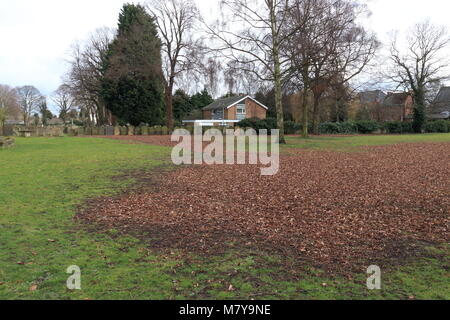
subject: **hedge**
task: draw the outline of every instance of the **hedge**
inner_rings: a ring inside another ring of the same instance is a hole
[[[413,127],[411,122],[405,122],[396,121],[392,122],[388,122],[384,124],[384,127],[386,131],[386,133],[393,134],[413,133],[414,133]]]
[[[389,134],[397,134],[414,133],[413,127],[411,122],[401,122],[399,121],[389,122],[382,124],[375,121],[359,121],[353,122],[350,121],[346,122],[326,122],[320,124],[320,134],[372,134],[380,131],[384,131]],[[250,119],[244,119],[236,125],[241,128],[252,128],[258,131],[259,130],[264,129],[269,130],[277,128],[276,119],[270,118],[264,120],[254,118]],[[450,132],[450,121],[444,120],[440,120],[438,121],[428,121],[425,127],[425,131],[429,133],[443,133]],[[301,134],[303,128],[302,124],[291,121],[285,121],[285,134]],[[309,131],[312,132],[312,126],[310,122],[309,127]]]
[[[341,122],[337,123],[331,122],[322,123],[320,126],[320,132],[323,134],[357,134],[359,133],[364,134],[368,134],[376,132],[382,128],[378,122],[374,121],[359,121],[355,122]]]
[[[446,120],[439,120],[437,121],[428,121],[425,126],[425,131],[428,133],[446,133],[450,132],[450,121]]]

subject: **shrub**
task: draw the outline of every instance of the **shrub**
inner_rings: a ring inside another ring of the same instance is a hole
[[[302,124],[297,123],[293,121],[285,121],[284,124],[284,130],[285,134],[296,134],[301,133],[301,132],[303,128]]]
[[[411,122],[406,122],[395,121],[391,122],[384,123],[384,127],[387,133],[392,134],[397,134],[412,133],[414,132],[413,127]]]
[[[449,132],[449,121],[443,120],[440,120],[436,121],[430,121],[426,123],[425,127],[425,131],[428,133],[445,133]]]
[[[381,129],[381,125],[376,121],[371,120],[367,121],[359,121],[355,123],[358,129],[358,132],[362,134],[368,134],[376,132],[376,131]]]
[[[340,122],[336,123],[330,122],[326,122],[328,123],[322,123],[320,126],[320,132],[323,134],[354,134],[358,133],[358,129],[357,125],[353,122]]]
[[[320,124],[320,132],[323,134],[340,134],[340,127],[337,123],[327,122],[328,123],[324,123]]]
[[[263,120],[256,118],[251,118],[249,119],[245,119],[241,121],[237,124],[238,127],[246,129],[247,128],[251,128],[256,130],[257,131],[262,130],[264,129],[269,131],[277,128],[276,119],[270,118],[265,119]]]
[[[358,129],[357,125],[353,122],[341,122],[343,123],[339,123],[339,124],[341,128],[341,133],[344,134],[354,134],[358,133]]]

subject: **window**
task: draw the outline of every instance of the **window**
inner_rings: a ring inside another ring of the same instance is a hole
[[[224,118],[224,114],[223,110],[214,110],[212,114],[212,120],[223,120]]]
[[[238,105],[237,106],[237,120],[242,120],[246,118],[246,105],[244,104],[240,104]]]

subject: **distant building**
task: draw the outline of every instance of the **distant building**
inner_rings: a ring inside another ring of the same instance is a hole
[[[429,107],[427,114],[429,119],[432,120],[450,119],[450,87],[442,87],[434,100]]]
[[[363,105],[367,105],[382,104],[386,97],[386,95],[383,91],[379,90],[376,90],[372,91],[367,91],[359,93],[358,96],[361,104]]]
[[[383,102],[383,106],[382,119],[379,120],[384,122],[391,121],[406,121],[412,119],[414,104],[414,100],[412,94],[405,92],[400,93],[388,93],[386,97]]]
[[[414,101],[411,93],[403,92],[398,93],[394,92],[388,92],[387,94],[380,90],[370,91],[362,92],[358,94],[359,102],[359,109],[366,109],[371,119],[381,122],[398,121],[406,121],[412,119]]]
[[[199,120],[183,121],[183,123],[196,123],[203,126],[224,126],[233,125],[245,119],[250,118],[266,119],[268,108],[257,100],[247,95],[248,96],[242,95],[233,97],[216,100],[216,101],[202,109],[203,120]]]

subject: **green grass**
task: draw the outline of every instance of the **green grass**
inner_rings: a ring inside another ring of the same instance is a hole
[[[353,151],[358,150],[358,147],[371,146],[377,146],[404,143],[419,143],[442,142],[450,142],[450,133],[445,134],[435,134],[413,135],[389,135],[359,136],[337,137],[330,136],[316,137],[305,139],[298,137],[287,137],[287,141],[288,145],[284,148],[293,148],[310,149],[323,150],[346,151]]]
[[[106,234],[88,232],[74,219],[76,208],[90,198],[117,193],[134,181],[113,179],[125,170],[138,169],[155,170],[169,158],[170,148],[125,143],[113,140],[78,138],[34,138],[18,139],[15,148],[0,151],[0,299],[230,299],[348,299],[406,299],[410,296],[420,299],[450,299],[447,247],[430,248],[430,258],[417,260],[383,274],[383,291],[368,291],[365,286],[366,276],[363,270],[351,280],[328,276],[307,266],[301,270],[287,270],[280,265],[278,257],[266,255],[260,252],[233,250],[224,256],[207,258],[194,256],[187,258],[177,252],[170,254],[158,253],[150,249],[148,244],[129,236],[110,236],[117,232]],[[311,140],[324,148],[334,143],[360,145],[367,139],[369,145],[385,142],[388,138],[372,137],[353,137],[349,138],[320,138]],[[79,265],[82,273],[82,291],[69,291],[66,287],[66,269],[72,265]],[[416,138],[434,141],[448,141],[450,135],[431,135]],[[290,142],[305,144],[300,140],[290,138]],[[413,138],[402,136],[409,143]],[[37,290],[29,291],[36,284]],[[400,137],[392,137],[397,143]]]

